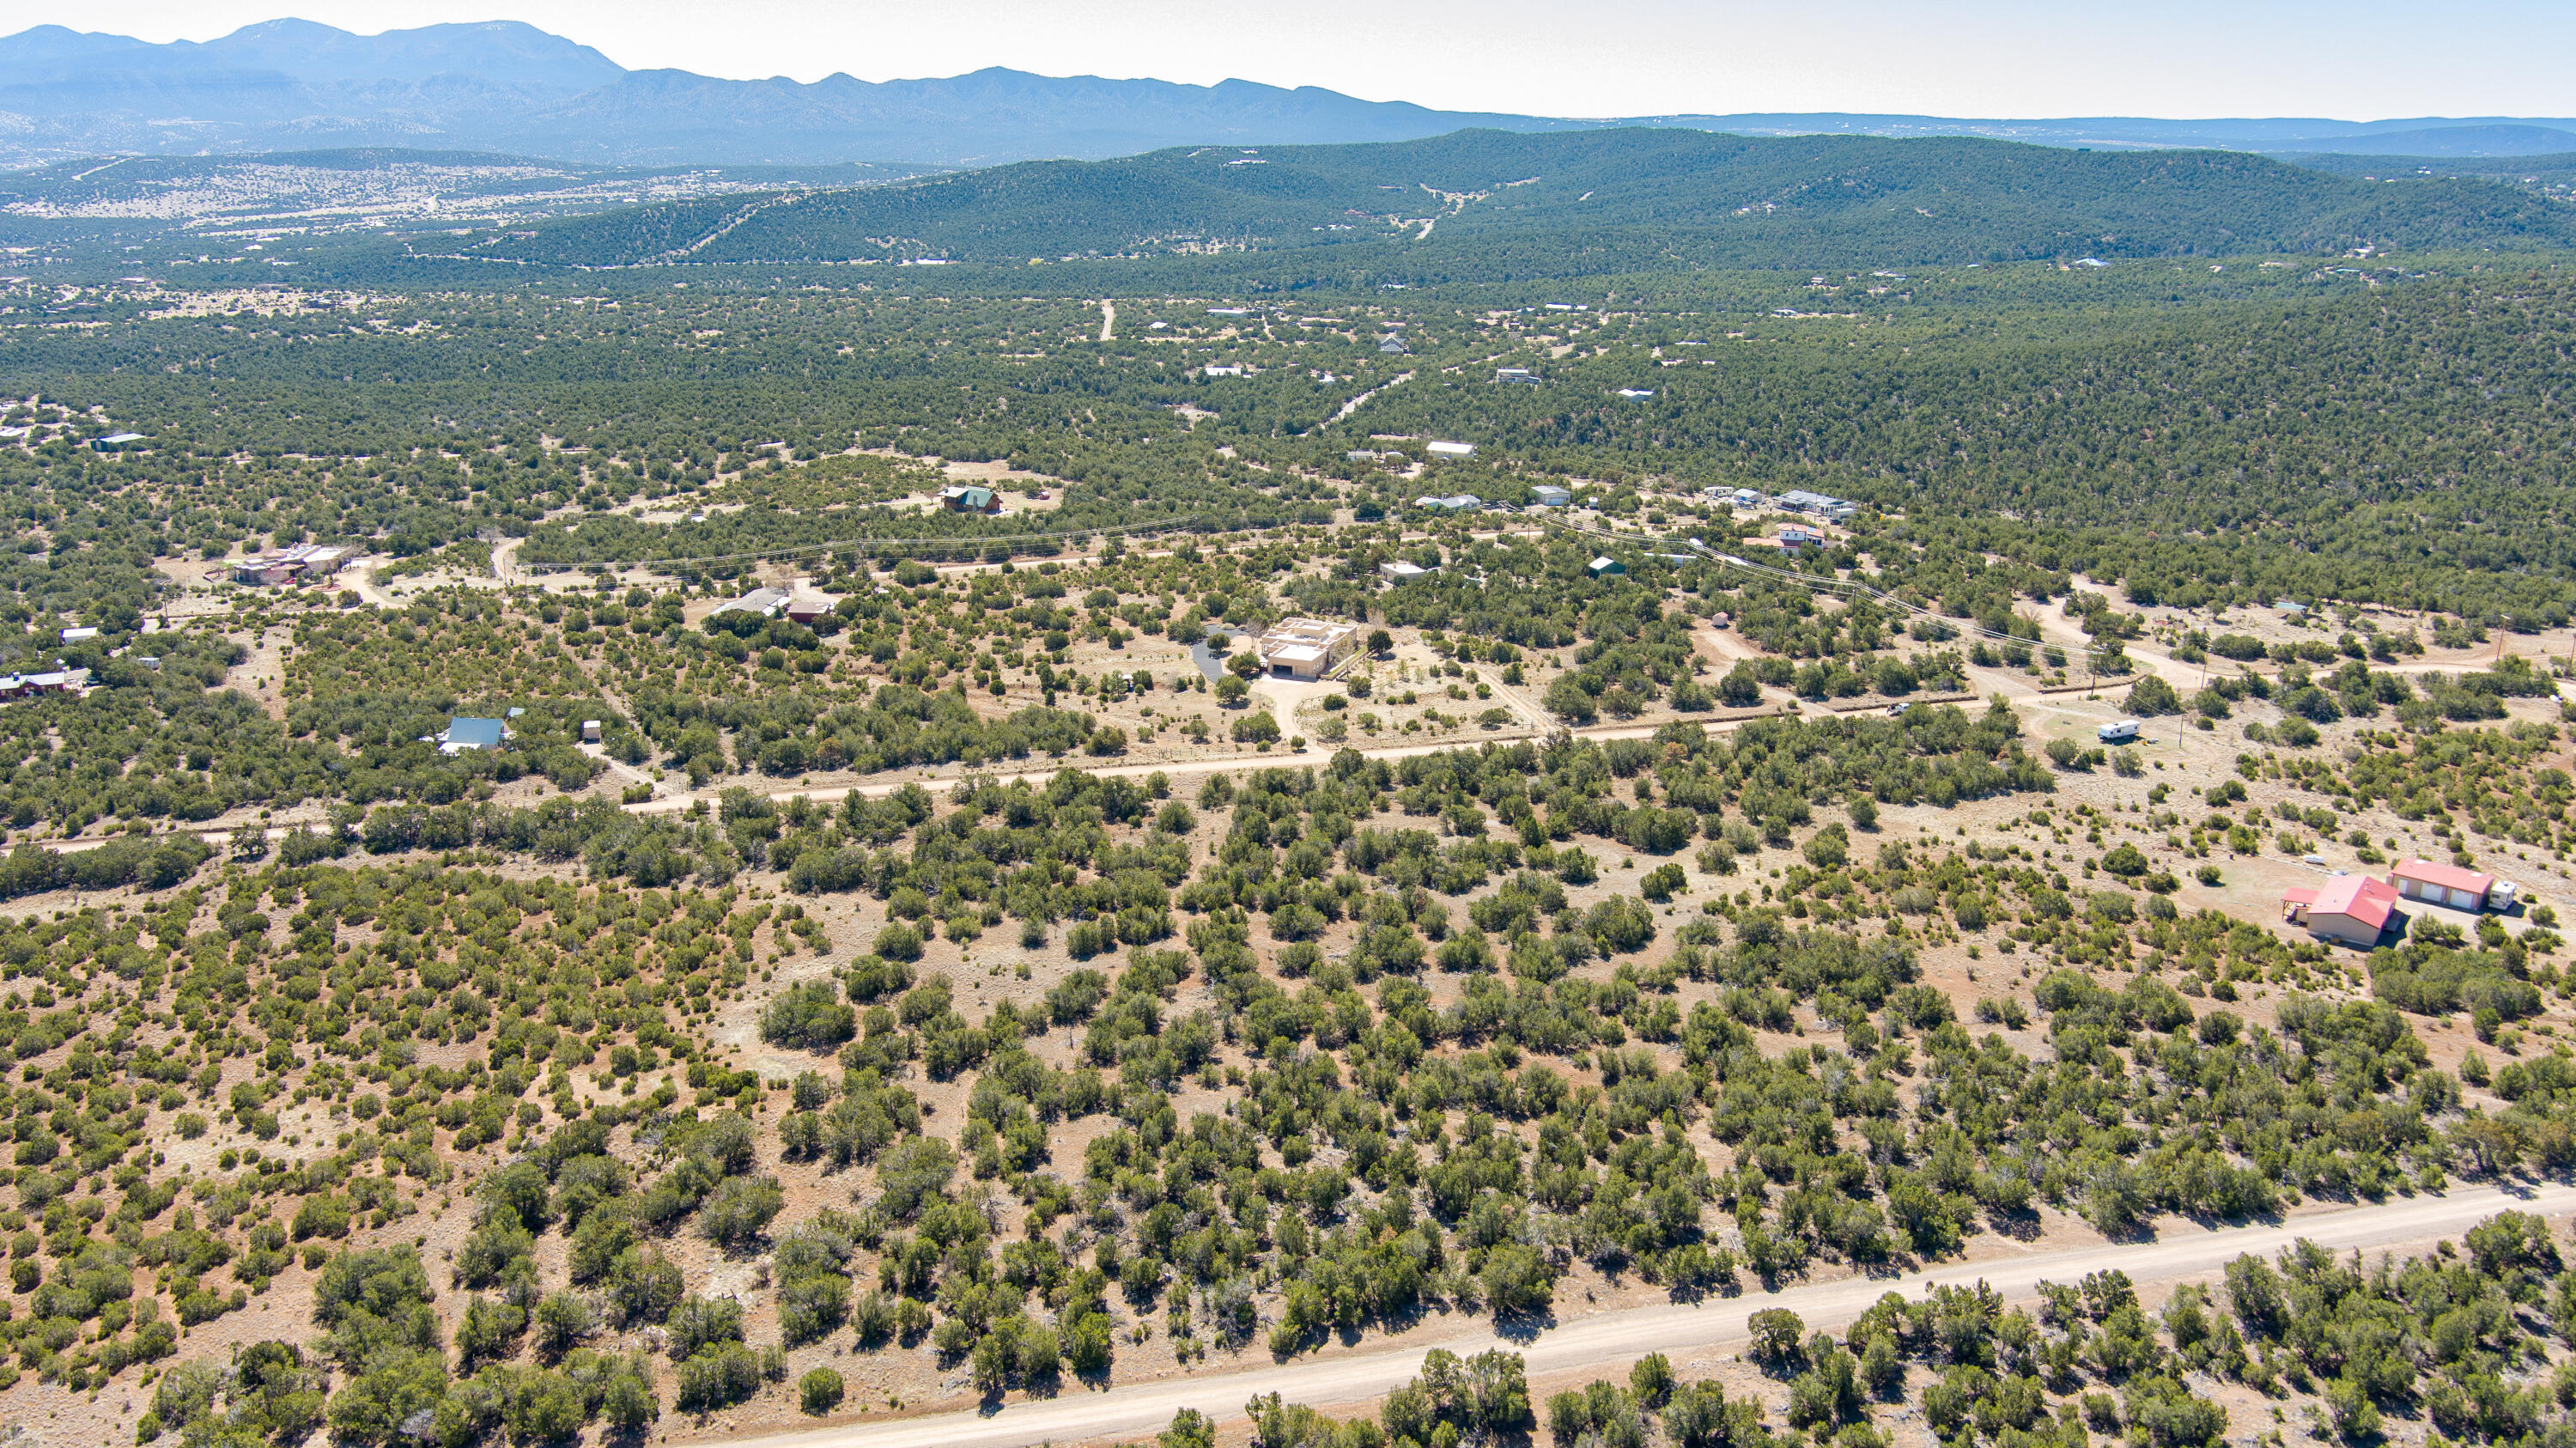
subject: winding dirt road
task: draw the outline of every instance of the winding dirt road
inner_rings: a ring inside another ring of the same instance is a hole
[[[2502,1210],[2561,1213],[2576,1209],[2576,1186],[2514,1184],[2472,1187],[2358,1207],[2301,1213],[2276,1223],[2212,1230],[2181,1223],[2154,1241],[1994,1259],[1899,1276],[1857,1279],[1712,1300],[1601,1312],[1504,1340],[1482,1318],[1427,1324],[1400,1340],[1357,1352],[1239,1370],[1215,1370],[1094,1392],[1072,1387],[1053,1399],[1013,1402],[994,1411],[952,1412],[729,1440],[762,1448],[1018,1448],[1106,1439],[1146,1440],[1166,1426],[1177,1409],[1192,1407],[1221,1422],[1241,1419],[1246,1399],[1272,1392],[1319,1407],[1367,1402],[1410,1379],[1433,1347],[1465,1355],[1500,1346],[1523,1354],[1532,1382],[1587,1372],[1620,1376],[1637,1357],[1660,1350],[1680,1364],[1731,1350],[1746,1339],[1749,1315],[1774,1306],[1795,1311],[1811,1329],[1845,1326],[1889,1290],[1917,1297],[1930,1285],[1987,1283],[2010,1301],[2032,1301],[2039,1281],[2072,1282],[2091,1272],[2117,1267],[2143,1287],[2215,1274],[2242,1252],[2268,1256],[2302,1237],[2338,1251],[2387,1247],[2455,1235]]]

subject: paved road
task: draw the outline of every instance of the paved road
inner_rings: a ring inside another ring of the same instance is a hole
[[[1234,1371],[1204,1370],[1183,1378],[1130,1384],[1099,1393],[1071,1387],[1055,1399],[1013,1403],[994,1412],[954,1412],[731,1440],[760,1448],[1014,1448],[1105,1439],[1145,1439],[1165,1428],[1176,1410],[1189,1406],[1222,1421],[1240,1419],[1247,1398],[1274,1392],[1318,1407],[1372,1400],[1415,1375],[1427,1350],[1444,1347],[1463,1355],[1499,1346],[1523,1353],[1533,1382],[1580,1373],[1617,1374],[1648,1351],[1666,1352],[1689,1377],[1688,1363],[1729,1352],[1746,1339],[1749,1314],[1772,1306],[1795,1310],[1811,1328],[1845,1326],[1888,1290],[1918,1297],[1929,1285],[1986,1282],[2010,1300],[2031,1301],[2041,1280],[2072,1282],[2093,1271],[2117,1267],[2143,1286],[2213,1274],[2241,1253],[2271,1254],[2301,1237],[2338,1250],[2373,1248],[2455,1235],[2500,1210],[2576,1211],[2576,1186],[2544,1185],[2525,1188],[2464,1187],[2445,1194],[2301,1215],[2279,1223],[2212,1231],[2184,1225],[2151,1242],[2028,1255],[1939,1268],[1895,1278],[1861,1279],[1711,1300],[1697,1305],[1660,1304],[1574,1319],[1518,1342],[1499,1341],[1481,1318],[1428,1327],[1368,1351]]]

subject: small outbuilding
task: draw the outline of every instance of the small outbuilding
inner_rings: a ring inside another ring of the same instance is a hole
[[[1381,577],[1392,584],[1403,584],[1429,577],[1436,569],[1426,568],[1405,560],[1395,560],[1381,564],[1378,571]]]
[[[1551,484],[1534,484],[1529,489],[1532,502],[1535,506],[1550,507],[1564,507],[1571,503],[1573,495],[1569,488]]]
[[[1596,579],[1614,575],[1624,575],[1628,571],[1622,562],[1606,556],[1598,556],[1587,565],[1587,576]]]

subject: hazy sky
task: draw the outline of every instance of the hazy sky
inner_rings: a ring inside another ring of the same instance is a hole
[[[1149,76],[1201,84],[1234,77],[1462,109],[1587,116],[1779,110],[1894,111],[1966,116],[2576,116],[2576,4],[2568,0],[2490,0],[2474,9],[2376,0],[1769,0],[1083,0],[510,0],[506,7],[462,0],[86,0],[77,6],[0,0],[0,34],[47,22],[156,39],[209,39],[246,23],[292,14],[365,33],[449,20],[516,19],[580,40],[628,67],[677,67],[720,76],[815,79],[838,70],[871,80],[953,74],[995,64],[1055,75]]]

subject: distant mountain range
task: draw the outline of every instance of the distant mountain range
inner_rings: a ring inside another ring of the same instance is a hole
[[[2501,157],[2576,152],[2576,120],[2422,118],[2359,123],[2312,119],[2170,121],[2149,119],[1993,120],[1833,113],[1651,116],[1606,120],[1454,112],[1232,80],[1208,88],[1159,81],[1045,77],[997,68],[952,78],[871,83],[838,74],[817,82],[722,80],[677,70],[628,71],[593,49],[518,22],[441,25],[366,36],[286,18],[251,26],[214,41],[161,44],[46,25],[0,40],[0,163],[23,166],[105,154],[181,155],[356,147],[476,149],[592,165],[791,165],[866,161],[967,167],[1046,157],[1099,159],[1182,145],[1289,145],[1413,140],[1472,127],[1536,133],[1636,124],[1756,135],[1971,136],[2091,149],[2195,148],[2425,157]]]

